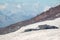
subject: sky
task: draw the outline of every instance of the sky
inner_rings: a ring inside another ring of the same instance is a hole
[[[0,0],[0,28],[3,28],[12,24],[22,21],[30,19],[40,14],[45,11],[49,10],[49,8],[54,7],[58,5],[60,5],[60,0]]]

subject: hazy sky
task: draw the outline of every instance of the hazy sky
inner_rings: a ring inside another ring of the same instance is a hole
[[[56,6],[60,4],[60,0],[0,0],[0,27],[4,27],[10,25],[10,24],[14,24],[14,23],[26,20],[36,16],[42,12],[47,10],[52,7]]]

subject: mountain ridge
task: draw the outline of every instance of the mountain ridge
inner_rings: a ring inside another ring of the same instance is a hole
[[[39,15],[38,15],[35,17],[29,20],[24,21],[13,24],[4,28],[0,28],[0,34],[3,35],[1,34],[6,34],[12,32],[14,32],[22,27],[26,25],[32,24],[38,22],[40,22],[48,20],[52,20],[56,18],[59,18],[60,16],[60,5],[49,9],[48,11],[44,12],[43,12]]]

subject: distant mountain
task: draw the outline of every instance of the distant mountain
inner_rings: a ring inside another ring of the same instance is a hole
[[[29,20],[24,21],[13,24],[4,28],[0,28],[0,34],[4,34],[16,31],[17,30],[26,25],[32,24],[38,22],[40,22],[48,20],[52,20],[60,17],[60,5],[49,9],[48,11],[44,12],[39,15],[38,15],[35,17]]]

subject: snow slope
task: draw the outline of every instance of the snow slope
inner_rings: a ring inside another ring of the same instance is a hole
[[[60,28],[60,18],[56,18],[55,20],[51,20],[40,22],[32,24],[25,26],[20,29],[22,31],[26,29],[35,28],[39,29],[38,28],[38,25],[42,25],[47,24],[47,25],[56,26]]]
[[[22,28],[15,32],[3,35],[0,35],[0,40],[60,40],[60,29],[54,29],[42,30],[34,31],[28,32],[24,32],[24,30],[32,28],[38,28],[38,25],[49,24],[47,25],[52,25],[56,26],[60,28],[60,18],[55,18],[57,19],[45,21],[32,24],[22,27]]]

